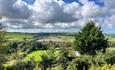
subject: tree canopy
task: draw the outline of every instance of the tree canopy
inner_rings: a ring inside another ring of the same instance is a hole
[[[74,48],[80,52],[82,54],[86,54],[84,53],[88,54],[92,54],[90,55],[95,54],[96,54],[96,51],[99,50],[103,50],[103,53],[108,46],[108,41],[105,37],[101,30],[101,27],[94,25],[96,24],[92,21],[88,22],[83,28],[84,29],[80,29],[82,30],[76,34],[74,44]]]

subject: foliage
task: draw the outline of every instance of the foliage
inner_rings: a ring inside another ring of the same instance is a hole
[[[115,69],[115,65],[105,64],[104,65],[98,66],[92,65],[89,70],[114,70]]]
[[[60,65],[53,67],[52,70],[63,70],[62,66]]]
[[[80,54],[92,54],[90,55],[96,54],[97,49],[98,50],[102,50],[105,51],[105,50],[108,46],[108,42],[104,35],[103,34],[100,27],[96,26],[94,22],[90,21],[92,22],[88,22],[78,34],[77,32],[74,43],[74,48],[79,51],[82,53]]]
[[[33,60],[29,60],[31,61],[24,62],[20,61],[15,64],[15,65],[7,67],[6,70],[33,70],[34,66],[35,68],[35,62],[34,64]]]
[[[42,70],[46,70],[47,68],[51,69],[53,64],[55,64],[56,60],[55,62],[56,58],[56,57],[54,53],[55,53],[55,49],[51,48],[47,53],[47,55],[45,54],[41,55],[42,60],[39,62],[39,64]]]
[[[32,40],[30,41],[26,39],[22,40],[24,41],[18,42],[19,41],[13,42],[13,41],[10,43],[11,51],[9,52],[13,53],[15,51],[23,51],[24,52],[24,56],[25,56],[30,53],[34,51],[41,50],[46,50],[48,48],[47,45],[40,43],[42,42],[37,42],[37,40]]]
[[[100,66],[104,64],[111,64],[111,65],[115,64],[115,53],[113,52],[109,52],[103,53],[99,52],[99,54],[98,52],[96,56],[95,54],[93,61],[91,62],[95,62],[93,64],[97,66]]]
[[[2,63],[4,63],[5,59],[5,55],[7,54],[6,48],[7,49],[6,45],[5,44],[5,32],[3,27],[1,23],[0,26],[0,67]]]
[[[69,63],[67,69],[68,70],[77,70],[77,63],[75,59]]]
[[[76,36],[75,38],[74,45],[75,50],[71,47],[72,41],[68,41],[70,40],[68,39],[73,40],[73,34],[72,36],[67,38],[68,34],[67,36],[58,36],[58,38],[60,38],[64,40],[64,42],[38,42],[37,38],[36,40],[34,40],[26,39],[26,38],[20,41],[20,39],[15,41],[13,40],[11,40],[6,44],[4,41],[4,30],[3,32],[3,36],[1,32],[0,33],[0,48],[3,48],[1,49],[0,50],[0,63],[2,64],[5,58],[9,59],[6,61],[5,62],[4,66],[5,69],[1,66],[0,65],[0,70],[99,70],[105,69],[110,69],[115,67],[115,53],[111,51],[107,51],[104,53],[101,52],[106,50],[105,49],[108,47],[108,43],[107,40],[103,34],[100,27],[96,26],[95,25],[93,22],[89,22]],[[75,56],[75,54],[76,50],[77,50],[82,53],[80,56]],[[9,52],[7,56],[6,55],[9,49],[9,45],[10,47],[10,54]],[[51,37],[55,37],[57,36],[53,36]],[[19,35],[17,34],[18,35],[13,35],[15,36]],[[7,47],[3,47],[6,46],[7,45]],[[25,35],[26,37],[26,34]],[[96,55],[93,55],[94,54]],[[1,56],[2,55],[4,56]]]
[[[32,47],[31,49],[32,51],[37,50],[44,50],[48,49],[47,45],[42,44],[44,43],[38,42],[35,40],[30,42]]]
[[[111,65],[115,64],[115,52],[108,52],[104,55],[106,56],[104,57],[107,64],[111,64]]]
[[[38,62],[42,60],[41,55],[43,54],[47,54],[47,51],[45,50],[40,50],[32,52],[25,57],[24,57],[23,61],[27,61],[31,59],[32,58],[34,58],[34,61]]]
[[[65,47],[61,47],[60,53],[60,57],[58,61],[61,65],[63,69],[63,70],[67,70],[66,69],[68,65],[69,60],[68,53],[67,49]]]

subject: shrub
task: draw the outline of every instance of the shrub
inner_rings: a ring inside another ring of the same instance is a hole
[[[91,70],[114,70],[115,69],[115,65],[105,64],[104,65],[98,66],[93,65],[88,69]]]
[[[105,60],[107,64],[111,64],[111,65],[115,64],[115,52],[107,52],[105,55]]]

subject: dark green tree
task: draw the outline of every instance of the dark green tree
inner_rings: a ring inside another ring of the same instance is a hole
[[[2,65],[2,64],[5,60],[5,56],[6,50],[5,51],[6,48],[4,42],[5,44],[5,32],[1,23],[0,24],[0,70]]]
[[[101,27],[94,25],[96,24],[92,21],[88,22],[83,28],[84,29],[80,29],[82,30],[76,34],[74,44],[74,49],[75,49],[81,53],[82,54],[88,54],[92,55],[96,54],[97,49],[98,50],[103,50],[101,51],[105,52],[105,50],[108,46],[108,38],[107,40],[101,30]]]

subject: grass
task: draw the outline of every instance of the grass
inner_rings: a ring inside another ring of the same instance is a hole
[[[115,37],[110,36],[106,36],[106,39],[107,37],[109,41],[115,41]]]
[[[37,50],[39,51],[34,51],[26,56],[23,60],[25,62],[31,59],[34,59],[35,62],[38,62],[42,60],[41,57],[41,55],[45,55],[43,54],[47,55],[48,54],[48,50]],[[61,55],[58,53],[61,51],[57,50],[56,50],[54,54],[55,54],[56,57]]]
[[[110,41],[115,41],[115,38],[109,38]]]
[[[72,36],[66,36],[61,35],[57,36],[48,36],[52,38],[54,37],[59,38],[65,41],[66,42],[73,42],[74,41],[74,37]]]
[[[34,58],[35,61],[38,62],[42,60],[41,57],[42,56],[40,55],[47,54],[47,51],[45,50],[38,50],[40,51],[35,51],[27,55],[24,59],[24,61],[27,61],[33,58]]]
[[[25,38],[28,39],[32,39],[34,37],[30,34],[26,34],[18,33],[6,33],[6,38],[10,39],[11,41],[11,39],[14,40],[21,40]]]

